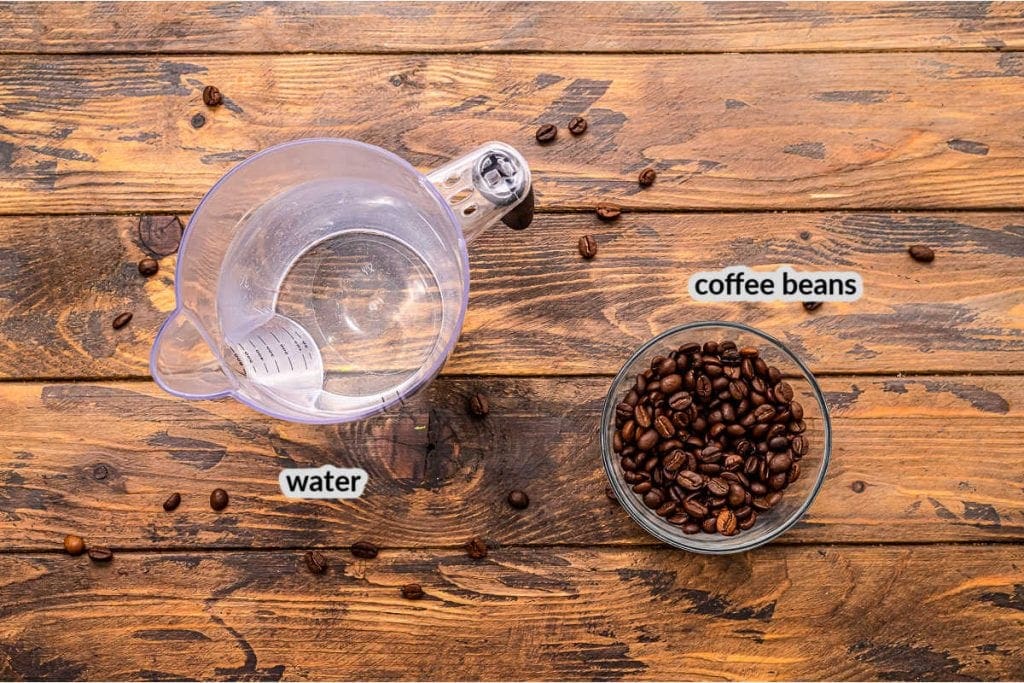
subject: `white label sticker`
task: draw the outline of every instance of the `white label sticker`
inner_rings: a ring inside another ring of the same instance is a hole
[[[284,496],[288,498],[311,499],[352,499],[362,497],[368,478],[366,471],[360,468],[335,468],[329,464],[318,468],[295,468],[282,470],[279,476],[279,485]]]
[[[858,300],[863,295],[863,281],[858,273],[850,271],[799,272],[787,266],[766,272],[754,271],[745,266],[732,266],[719,271],[697,272],[690,277],[688,284],[690,295],[694,300],[704,302],[762,302],[771,301],[794,302],[812,301],[821,302],[850,302]]]

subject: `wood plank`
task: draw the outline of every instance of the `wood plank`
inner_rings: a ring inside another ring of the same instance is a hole
[[[141,52],[185,53],[336,52],[591,52],[750,52],[883,50],[995,50],[1024,48],[1023,4],[1014,1],[988,4],[963,2],[907,3],[853,2],[738,3],[489,2],[485,3],[285,3],[265,2],[243,3],[175,2],[146,6],[122,2],[48,4],[0,2],[0,24],[9,28],[0,37],[0,52],[75,54]]]
[[[471,246],[472,280],[470,303],[461,340],[445,369],[446,374],[614,374],[634,349],[658,332],[688,321],[722,319],[750,323],[786,341],[817,373],[1024,371],[1024,214],[797,214],[629,214],[610,226],[583,215],[540,215],[529,230],[516,233],[500,227],[487,232]],[[174,306],[174,257],[162,259],[160,274],[146,281],[137,274],[136,264],[146,253],[139,240],[137,216],[0,218],[0,376],[13,379],[147,377],[149,352],[157,328]],[[861,302],[828,305],[810,314],[798,304],[702,304],[691,301],[685,285],[691,273],[738,264],[771,269],[783,263],[805,270],[851,269],[862,273],[866,293]],[[907,244],[932,244],[939,252],[932,265],[915,264],[905,253]],[[588,231],[600,242],[598,258],[586,263],[579,257],[575,242]],[[109,322],[123,310],[135,313],[129,328],[114,332]]]
[[[0,629],[0,676],[6,679],[216,679],[615,680],[764,680],[1017,680],[1024,676],[1024,597],[1018,545],[960,547],[777,547],[733,557],[702,557],[668,550],[500,549],[478,562],[459,551],[387,551],[373,561],[356,560],[346,553],[328,553],[332,567],[325,576],[310,576],[299,552],[119,554],[108,567],[57,554],[0,556]],[[427,594],[419,602],[401,599],[400,586],[420,582]]]
[[[504,544],[653,544],[606,495],[597,432],[607,378],[520,379],[489,378],[485,380],[440,380],[393,415],[353,425],[316,427],[271,420],[230,401],[188,402],[163,394],[153,383],[0,383],[0,411],[6,418],[0,447],[0,549],[34,551],[58,548],[66,532],[119,548],[148,548],[345,546],[365,536],[387,547],[459,546],[476,534]],[[834,418],[833,460],[824,488],[802,522],[783,537],[784,542],[929,542],[1024,539],[1024,474],[1019,467],[1024,431],[1024,390],[1020,377],[937,377],[828,378],[823,384]],[[325,465],[366,468],[371,480],[359,501],[302,501],[283,498],[277,483],[281,468]],[[465,408],[467,397],[480,388],[489,394],[492,412],[485,420],[470,419]],[[221,514],[209,510],[208,493],[218,485],[231,492],[231,506]],[[526,511],[516,514],[504,502],[509,490],[525,489],[533,501]],[[180,491],[185,502],[171,515],[160,506],[172,491]]]
[[[1024,141],[1017,133],[1024,109],[1024,89],[1017,87],[1024,65],[1021,53],[905,53],[897,54],[657,55],[510,55],[75,57],[10,56],[0,77],[0,214],[191,211],[202,194],[230,167],[255,151],[289,139],[319,136],[353,137],[391,149],[422,168],[435,167],[490,139],[502,139],[521,148],[534,169],[539,206],[544,210],[593,207],[598,200],[617,200],[628,207],[654,209],[1020,208],[1024,206]],[[539,122],[565,124],[579,113],[592,122],[588,134],[541,148],[532,138]],[[199,101],[203,86],[216,83],[227,98],[225,106],[211,111]],[[659,169],[659,182],[641,193],[636,173],[648,165]],[[200,112],[207,122],[197,130],[190,121]]]

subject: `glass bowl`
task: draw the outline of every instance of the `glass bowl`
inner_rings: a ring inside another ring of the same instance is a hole
[[[603,410],[600,437],[603,463],[611,486],[618,500],[634,521],[652,536],[674,547],[705,554],[726,554],[746,551],[769,543],[795,524],[810,506],[824,480],[831,453],[831,427],[827,408],[820,387],[807,367],[782,343],[764,332],[743,324],[727,322],[698,322],[672,328],[642,345],[627,361],[612,382]],[[755,346],[767,364],[778,368],[794,391],[794,398],[804,408],[805,436],[809,443],[808,451],[800,461],[800,477],[784,489],[782,500],[768,511],[760,513],[754,526],[731,536],[704,533],[684,534],[681,527],[671,524],[647,507],[624,479],[619,456],[613,451],[612,440],[615,430],[615,409],[632,386],[637,375],[650,367],[651,359],[659,355],[666,355],[686,342],[733,341],[740,347]]]

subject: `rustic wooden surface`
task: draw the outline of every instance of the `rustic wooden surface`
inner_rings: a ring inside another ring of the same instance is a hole
[[[0,679],[881,679],[1024,679],[1024,194],[1024,3],[566,3],[223,3],[0,3],[0,569]],[[464,333],[441,379],[400,409],[357,425],[313,427],[270,420],[230,401],[188,403],[163,394],[148,378],[147,357],[155,330],[174,305],[175,254],[162,258],[158,277],[139,278],[139,221],[188,215],[216,177],[253,151],[290,138],[345,135],[387,147],[427,170],[490,138],[521,148],[534,169],[540,214],[527,232],[492,229],[471,246],[472,292]],[[610,376],[640,342],[676,323],[718,318],[748,322],[784,339],[818,373],[834,418],[834,459],[821,494],[801,523],[772,546],[731,558],[699,558],[656,544],[605,498],[596,424]],[[827,304],[811,314],[794,304],[699,305],[685,293],[690,272],[738,264],[859,271],[867,292],[856,304]],[[361,501],[288,501],[276,488],[282,466],[364,466],[372,480]],[[590,118],[590,132],[541,149],[531,139],[538,122],[564,123],[578,113]],[[60,551],[69,531],[116,550],[106,567]],[[599,200],[617,200],[631,211],[615,224],[598,223],[588,210]],[[465,414],[466,396],[479,389],[491,396],[492,415],[476,421]],[[306,549],[322,548],[332,569],[315,578],[301,564]],[[385,548],[377,560],[356,560],[346,547],[366,537]],[[460,546],[476,534],[493,546],[487,560],[470,561]],[[598,258],[584,263],[574,245],[588,231],[600,242]],[[934,264],[916,264],[904,252],[914,242],[936,247]],[[206,109],[199,93],[210,82],[224,90],[226,107]],[[531,507],[514,513],[503,502],[511,487],[529,491]],[[206,497],[218,485],[233,494],[227,511],[211,512]],[[646,164],[660,170],[656,186],[640,192],[634,176]],[[159,506],[173,489],[183,494],[182,507],[168,515]],[[428,597],[406,602],[397,589],[420,582]],[[131,325],[115,333],[109,321],[122,310],[135,313]]]

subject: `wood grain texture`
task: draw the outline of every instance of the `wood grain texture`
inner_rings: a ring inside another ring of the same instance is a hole
[[[204,192],[230,167],[259,149],[294,138],[321,136],[352,137],[390,149],[422,168],[435,167],[493,138],[518,146],[532,165],[540,210],[588,209],[605,199],[636,209],[1024,208],[1024,141],[1018,133],[1024,110],[1024,59],[1020,53],[905,53],[895,54],[661,55],[508,55],[81,57],[9,56],[0,77],[0,213],[190,212]],[[564,126],[578,113],[591,120],[587,135],[540,148],[532,138],[539,123],[549,121]],[[212,82],[224,92],[226,105],[213,111],[201,105],[200,90]],[[646,166],[658,168],[659,182],[640,192],[635,175]],[[201,128],[191,123],[198,113],[206,118]]]
[[[748,52],[887,50],[986,50],[1017,49],[1024,46],[1023,4],[1016,2],[986,3],[954,2],[918,3],[845,2],[739,3],[488,2],[484,3],[356,3],[264,2],[243,3],[175,2],[144,5],[120,2],[70,3],[0,2],[0,24],[9,28],[0,37],[0,52],[76,54],[83,53],[160,52],[167,53],[354,52],[377,53],[400,52]]]
[[[724,319],[750,323],[786,341],[816,372],[862,372],[1024,371],[1024,214],[629,214],[610,226],[586,215],[539,215],[531,229],[516,233],[497,226],[471,245],[471,297],[463,333],[445,373],[554,375],[615,373],[634,349],[652,336],[675,325],[702,319]],[[139,276],[136,264],[147,252],[139,240],[137,216],[0,218],[0,375],[9,379],[147,377],[150,348],[158,327],[174,306],[174,257],[162,258],[160,274],[148,280]],[[828,304],[810,314],[798,304],[699,304],[690,299],[686,284],[691,273],[739,264],[769,268],[784,264],[807,270],[856,270],[864,277],[865,297],[853,304]],[[906,253],[907,244],[932,244],[939,254],[933,265],[916,264]],[[594,233],[601,249],[596,260],[582,261],[575,246],[579,235]],[[129,327],[114,332],[109,322],[124,310],[135,314]]]
[[[7,679],[220,679],[617,680],[760,679],[899,680],[1016,680],[1024,676],[1024,600],[1019,547],[1002,545],[940,548],[771,548],[740,556],[704,557],[666,550],[500,549],[478,562],[459,551],[386,552],[373,561],[357,560],[345,553],[328,553],[331,569],[319,578],[306,572],[300,552],[121,554],[108,566],[91,565],[86,558],[51,555],[0,555],[0,619],[0,675]],[[402,600],[399,587],[415,580],[427,593],[420,601]]]
[[[166,395],[151,383],[0,383],[0,409],[8,426],[0,446],[0,547],[7,550],[55,550],[67,532],[118,548],[345,547],[364,536],[388,547],[459,546],[476,534],[504,544],[653,544],[617,505],[607,501],[597,431],[608,379],[492,379],[438,381],[396,413],[353,425],[317,427],[272,420],[231,401],[189,402]],[[1024,391],[1017,377],[940,377],[828,378],[823,387],[833,414],[834,456],[824,488],[802,522],[782,538],[786,542],[925,542],[1024,539],[1024,474],[1019,463],[1024,437]],[[281,468],[318,466],[363,467],[371,478],[363,498],[357,501],[303,501],[283,498],[277,483]],[[481,421],[467,416],[466,399],[477,389],[488,392],[491,414]],[[221,514],[208,509],[209,492],[217,486],[231,492],[231,506]],[[517,488],[527,491],[533,503],[521,514],[505,505],[506,493]],[[160,506],[173,490],[183,494],[182,507],[168,515]]]

